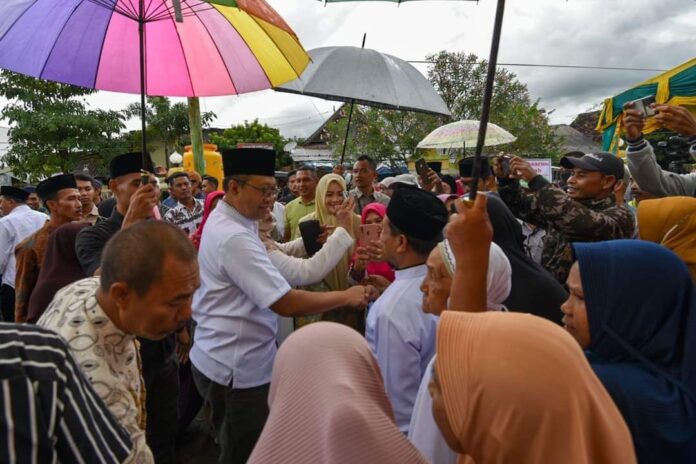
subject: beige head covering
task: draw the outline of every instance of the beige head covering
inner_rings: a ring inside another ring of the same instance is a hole
[[[449,425],[474,463],[556,463],[571,464],[616,463],[628,464],[636,462],[630,433],[619,411],[590,366],[578,343],[565,331],[549,321],[526,314],[493,312],[473,313],[444,311],[438,329],[436,371],[443,394]]]
[[[334,182],[338,183],[345,192],[346,188],[345,180],[337,174],[327,174],[321,178],[316,188],[315,203],[315,212],[301,218],[299,222],[303,222],[309,220],[318,220],[322,226],[337,226],[336,216],[330,213],[327,208],[325,202],[326,197],[330,184]],[[337,265],[324,279],[330,290],[338,291],[347,289],[349,287],[348,278],[348,271],[350,260],[353,251],[351,248]],[[353,230],[346,231],[355,239],[360,227],[360,216],[353,214]]]
[[[316,463],[349,464],[358,463],[403,464],[427,462],[397,428],[389,400],[385,392],[379,368],[365,340],[354,330],[336,323],[318,322],[304,327],[292,334],[280,348],[275,361],[269,395],[270,415],[248,463],[265,463],[302,464]]]

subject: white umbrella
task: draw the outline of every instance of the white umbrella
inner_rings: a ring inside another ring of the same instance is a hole
[[[478,136],[480,123],[475,120],[461,120],[439,127],[426,136],[417,146],[417,148],[442,149],[460,149],[476,145]],[[510,143],[515,141],[516,137],[504,129],[493,123],[488,123],[485,138],[484,146],[490,146]]]

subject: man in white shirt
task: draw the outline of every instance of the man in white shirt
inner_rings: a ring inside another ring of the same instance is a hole
[[[376,301],[369,311],[366,323],[366,338],[378,361],[387,393],[392,403],[397,425],[405,435],[408,431],[411,415],[421,381],[427,366],[435,351],[435,341],[437,318],[422,311],[422,294],[420,286],[427,273],[426,261],[430,252],[443,238],[442,231],[447,222],[448,214],[444,204],[433,194],[414,187],[403,186],[394,191],[382,225],[380,241],[385,259],[395,267],[395,280]]]
[[[201,394],[211,404],[213,425],[221,448],[219,463],[245,463],[264,426],[268,413],[267,399],[273,363],[277,347],[278,316],[299,316],[317,314],[341,307],[364,307],[369,296],[366,287],[356,286],[344,291],[319,293],[293,290],[271,262],[258,234],[258,220],[268,215],[273,206],[277,191],[275,176],[275,151],[261,149],[236,149],[223,153],[223,164],[227,187],[225,195],[209,217],[202,236],[199,252],[201,283],[193,302],[193,316],[197,324],[194,345],[190,353],[194,380]]]
[[[0,210],[2,214],[0,221],[0,274],[2,278],[2,288],[0,292],[0,306],[2,313],[2,320],[10,323],[14,320],[16,266],[15,247],[23,240],[41,228],[48,219],[46,215],[30,208],[26,203],[29,193],[22,189],[3,185],[0,189]]]

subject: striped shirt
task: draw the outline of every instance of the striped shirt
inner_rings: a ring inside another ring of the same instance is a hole
[[[0,323],[0,463],[123,463],[129,457],[132,444],[128,434],[113,417],[87,381],[70,353],[65,341],[55,333],[35,326]]]

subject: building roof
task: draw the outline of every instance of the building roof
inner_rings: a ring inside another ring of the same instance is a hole
[[[602,151],[601,145],[597,143],[579,131],[568,125],[564,124],[560,124],[552,127],[554,134],[561,144],[562,152],[564,153],[572,151],[580,151],[584,153],[590,153]]]

